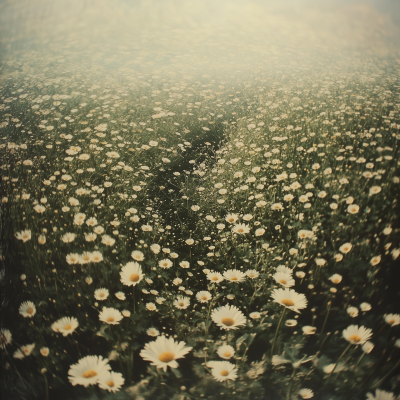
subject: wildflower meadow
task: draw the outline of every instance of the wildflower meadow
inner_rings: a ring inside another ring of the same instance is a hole
[[[44,54],[35,50],[17,52],[1,64],[0,86],[1,222],[2,254],[1,296],[2,300],[0,348],[3,368],[3,389],[7,399],[157,399],[166,400],[269,399],[394,400],[400,393],[400,169],[399,146],[400,77],[398,61],[364,60],[347,69],[330,67],[328,58],[322,66],[303,60],[294,74],[294,66],[266,66],[265,62],[236,63],[227,69],[210,69],[180,60],[174,66],[146,63],[145,52],[137,65],[125,63],[115,74],[79,60],[80,54],[72,51],[67,62],[54,45]]]

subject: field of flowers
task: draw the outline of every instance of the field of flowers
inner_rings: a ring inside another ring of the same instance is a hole
[[[395,399],[400,383],[400,242],[399,65],[366,65],[362,71],[337,72],[311,67],[292,75],[255,69],[243,75],[166,73],[143,69],[114,78],[87,78],[83,71],[75,74],[56,59],[48,61],[48,71],[38,60],[35,71],[15,61],[4,65],[0,85],[2,292],[1,346],[4,392],[9,399],[262,399]]]

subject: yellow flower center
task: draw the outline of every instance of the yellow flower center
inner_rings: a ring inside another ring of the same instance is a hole
[[[86,371],[82,374],[82,377],[89,379],[90,378],[97,376],[97,372],[91,369],[90,369]]]
[[[226,370],[222,370],[220,373],[221,376],[226,376],[230,373]]]
[[[236,277],[231,277],[230,281],[231,280],[232,281],[236,281],[239,279]]]
[[[282,298],[281,303],[284,305],[289,307],[290,306],[294,306],[294,302],[290,299],[283,299]]]
[[[206,296],[202,296],[201,299],[203,300],[207,300],[207,297]]]
[[[114,382],[110,380],[111,381],[107,381],[106,384],[110,387],[111,387],[115,386]]]
[[[362,339],[361,338],[359,335],[355,334],[354,334],[350,336],[349,339],[349,340],[354,342],[358,342]]]
[[[34,311],[33,308],[29,307],[26,312],[30,315],[32,315]]]
[[[232,354],[228,351],[227,351],[222,354],[226,357],[230,357],[231,355]]]
[[[104,293],[100,293],[99,296],[100,297],[104,297]]]
[[[234,325],[235,321],[231,318],[230,317],[226,317],[221,320],[222,324],[227,325],[225,326],[230,326]]]
[[[173,353],[167,351],[160,353],[159,357],[158,357],[161,362],[167,363],[175,359],[173,358],[175,357]]]
[[[279,282],[282,284],[285,284],[283,285],[287,284],[287,281],[285,279],[281,279]]]
[[[236,231],[239,233],[243,233],[244,231],[244,229],[242,228],[240,228]]]
[[[108,317],[110,318],[107,318],[107,322],[113,322],[116,320],[112,317]]]
[[[388,323],[388,324],[392,325],[395,321],[395,319],[391,319],[387,321]]]
[[[138,281],[140,277],[139,275],[134,273],[135,274],[131,274],[131,277],[130,275],[129,279],[131,282],[136,282]]]
[[[217,278],[219,277],[216,276],[212,277],[213,282],[214,281],[217,281],[219,279]]]
[[[69,324],[67,324],[64,326],[64,330],[69,330],[73,327]]]
[[[184,306],[184,303],[183,302],[179,302],[179,306]]]

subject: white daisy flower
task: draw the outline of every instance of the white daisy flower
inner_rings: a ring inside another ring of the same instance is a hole
[[[143,279],[144,275],[142,272],[142,269],[140,265],[136,262],[128,262],[122,269],[120,273],[121,279],[120,279],[123,284],[129,286],[135,286]]]
[[[235,306],[225,305],[213,310],[211,314],[212,320],[222,329],[228,330],[235,329],[239,326],[246,324],[246,318],[242,312]]]
[[[108,324],[112,325],[116,325],[123,319],[123,315],[117,309],[113,308],[111,308],[103,307],[102,311],[99,314],[99,320]]]
[[[108,359],[104,359],[100,356],[86,356],[78,361],[78,363],[71,365],[68,374],[68,378],[71,384],[74,386],[78,384],[86,387],[90,385],[98,384],[100,378],[103,374],[111,369],[108,363]]]
[[[212,369],[212,374],[214,378],[215,379],[219,382],[223,382],[229,380],[235,380],[237,377],[237,371],[238,371],[235,365],[227,361],[216,361],[209,364]]]
[[[144,360],[152,362],[150,364],[158,368],[162,368],[166,373],[168,365],[171,368],[176,368],[179,366],[175,359],[183,358],[188,352],[192,350],[192,347],[185,347],[186,342],[175,342],[173,338],[168,338],[168,339],[164,336],[159,336],[155,341],[147,343],[144,348],[140,353],[140,355]]]
[[[111,371],[107,371],[100,375],[98,384],[101,389],[114,393],[120,390],[125,381],[121,373],[119,373]]]

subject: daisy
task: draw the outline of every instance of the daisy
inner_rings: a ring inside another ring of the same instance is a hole
[[[259,273],[258,271],[254,270],[247,270],[245,273],[249,278],[254,279],[258,278],[260,274]]]
[[[99,320],[108,324],[115,325],[119,324],[119,320],[120,322],[123,318],[123,315],[116,309],[115,308],[111,308],[103,307],[103,309],[99,314]]]
[[[369,191],[369,196],[371,196],[375,194],[378,194],[382,190],[380,186],[372,186]]]
[[[383,391],[379,389],[376,389],[375,394],[374,396],[372,393],[367,393],[367,399],[365,400],[396,400],[394,394],[390,392]]]
[[[343,331],[343,337],[352,344],[357,345],[363,344],[371,338],[372,334],[372,330],[368,329],[363,326],[359,327],[355,325],[350,325],[349,327],[344,330]]]
[[[314,395],[313,391],[311,389],[303,388],[298,391],[298,395],[303,399],[311,399]]]
[[[67,263],[71,265],[76,264],[80,262],[80,258],[81,258],[79,254],[71,253],[66,256],[66,259]]]
[[[224,278],[220,273],[212,271],[213,272],[208,273],[207,275],[207,279],[211,281],[213,283],[219,283],[223,281],[224,279]]]
[[[186,269],[190,267],[190,263],[187,261],[183,261],[178,264],[183,268]]]
[[[73,241],[76,237],[76,234],[72,233],[65,233],[61,238],[64,243],[69,243]]]
[[[216,361],[209,365],[212,369],[212,374],[215,379],[219,382],[223,382],[229,380],[235,380],[237,377],[237,371],[238,371],[235,365],[227,361]]]
[[[294,199],[294,196],[292,194],[288,194],[284,196],[284,201],[290,201]]]
[[[159,336],[160,333],[159,332],[156,328],[152,327],[148,329],[147,328],[146,334],[150,336],[155,337]]]
[[[234,269],[231,269],[224,272],[224,278],[228,281],[236,283],[239,283],[245,280],[246,276],[246,274],[238,270]]]
[[[302,328],[303,334],[306,335],[311,335],[315,334],[316,330],[316,327],[309,326],[305,326],[303,327]]]
[[[144,275],[142,272],[142,269],[140,265],[136,262],[128,262],[122,269],[120,273],[121,279],[120,279],[123,284],[129,286],[135,286],[143,279]]]
[[[400,315],[398,314],[388,314],[383,318],[385,318],[385,322],[392,326],[392,327],[400,324]]]
[[[102,288],[95,290],[94,295],[95,299],[101,301],[106,300],[109,295],[109,293],[108,289]]]
[[[25,242],[31,239],[31,231],[29,230],[23,230],[25,231],[17,232],[15,235],[15,237],[19,240],[23,240],[21,241]]]
[[[84,223],[86,216],[84,213],[77,213],[76,215],[75,213],[74,220],[74,224],[78,225],[82,225]]]
[[[348,206],[347,211],[348,212],[351,214],[355,214],[358,213],[359,209],[359,206],[355,204],[352,204]]]
[[[92,217],[88,219],[87,218],[86,223],[88,226],[92,226],[92,227],[97,225],[98,223],[96,218],[94,217]]]
[[[162,259],[164,260],[159,261],[159,263],[158,263],[161,268],[166,269],[167,269],[171,268],[173,264],[171,260],[167,259]]]
[[[307,307],[307,301],[304,294],[300,294],[295,291],[291,289],[286,288],[284,289],[276,289],[272,292],[271,296],[275,302],[295,312],[299,313],[298,309],[303,309]]]
[[[108,235],[104,235],[103,234],[101,243],[107,245],[105,246],[110,246],[114,245],[115,241],[115,239],[114,239]]]
[[[248,225],[244,224],[237,224],[232,228],[232,232],[234,233],[241,234],[245,234],[250,232],[250,229]]]
[[[223,345],[218,348],[217,353],[220,357],[227,360],[231,358],[232,358],[235,353],[235,351],[233,347],[229,345]]]
[[[97,226],[93,229],[94,233],[98,234],[102,234],[104,232],[104,228],[101,226]]]
[[[332,283],[337,284],[341,282],[342,280],[342,276],[338,274],[333,274],[335,275],[332,275],[329,279]]]
[[[159,253],[161,249],[160,245],[156,244],[152,244],[150,247],[151,251],[155,254],[158,254]]]
[[[374,348],[374,344],[371,342],[368,341],[362,345],[362,349],[364,353],[369,354],[373,349]]]
[[[284,272],[278,272],[274,274],[273,277],[277,283],[281,284],[282,286],[287,288],[295,285],[295,282],[293,278],[292,279],[292,275]]]
[[[68,317],[64,317],[55,322],[52,326],[53,327],[54,326],[53,330],[55,330],[63,334],[63,336],[66,336],[70,334],[75,331],[79,324],[77,319],[73,317],[72,318]]]
[[[211,300],[212,296],[210,292],[206,291],[201,291],[196,294],[196,298],[199,302],[204,303],[206,303]]]
[[[234,223],[238,218],[238,215],[236,214],[227,214],[225,218],[226,221],[230,223]]]
[[[100,376],[98,384],[101,389],[106,390],[113,393],[117,392],[121,388],[125,381],[121,373],[119,373],[111,371],[106,371]]]
[[[173,303],[174,306],[178,309],[186,309],[190,305],[190,301],[189,297],[180,296],[179,295]]]
[[[165,336],[159,336],[155,341],[147,343],[144,348],[140,353],[140,355],[145,361],[150,361],[152,365],[157,367],[157,369],[162,368],[166,373],[168,365],[171,368],[176,368],[179,366],[175,359],[183,358],[188,352],[192,350],[192,347],[185,347],[186,342],[175,342],[173,338],[171,337],[167,339]]]
[[[90,385],[98,384],[100,378],[103,374],[111,369],[108,363],[108,359],[104,359],[100,356],[86,356],[78,361],[78,363],[71,365],[68,374],[68,378],[71,384],[74,386],[78,384],[86,387]]]
[[[96,241],[94,240],[98,237],[97,236],[95,233],[90,233],[86,235],[85,238],[86,241],[91,242]]]
[[[1,329],[0,332],[0,348],[5,349],[7,345],[11,343],[12,339],[12,335],[9,329]]]
[[[235,329],[239,326],[246,324],[246,318],[242,312],[235,306],[225,305],[213,310],[211,316],[212,320],[222,329],[228,330]]]
[[[312,238],[314,234],[312,231],[306,230],[300,230],[298,233],[298,235],[299,239],[303,239]]]
[[[46,209],[44,206],[40,205],[36,205],[34,208],[35,211],[39,213],[43,213]]]
[[[146,304],[146,309],[150,311],[157,311],[157,308],[155,304],[151,302],[147,303]]]
[[[79,263],[82,264],[86,264],[92,262],[92,253],[90,252],[83,252],[81,256],[79,258]]]
[[[44,347],[39,350],[41,354],[43,357],[47,357],[48,356],[50,352],[49,348],[45,347]]]
[[[381,259],[381,256],[377,256],[373,257],[370,261],[370,263],[373,267],[374,266],[380,263]]]
[[[282,204],[280,203],[275,203],[271,205],[271,209],[274,210],[282,210],[283,208]]]
[[[261,236],[265,233],[265,229],[261,228],[257,229],[255,232],[255,236]]]
[[[136,261],[143,261],[144,259],[144,254],[140,251],[136,250],[131,253],[131,257]]]
[[[287,321],[286,319],[285,325],[289,327],[293,327],[297,325],[298,323],[298,321],[293,319],[288,319]]]
[[[102,253],[98,251],[95,251],[91,253],[91,258],[92,262],[99,262],[103,261],[103,257]]]
[[[292,275],[293,271],[288,267],[287,267],[284,265],[279,265],[277,268],[276,272],[281,272],[287,274]]]
[[[361,311],[365,312],[370,311],[372,307],[371,306],[369,303],[364,302],[362,303],[361,303],[359,307],[360,307]]]
[[[348,307],[347,310],[346,310],[349,315],[353,318],[357,317],[359,313],[358,309],[355,307]]]
[[[22,316],[26,318],[27,317],[31,318],[32,317],[36,314],[36,309],[35,304],[30,301],[26,301],[28,302],[25,302],[20,305],[19,312]]]
[[[253,312],[249,314],[250,318],[255,319],[259,319],[261,318],[261,314],[258,312]]]
[[[346,243],[342,245],[339,249],[343,254],[346,254],[350,252],[352,248],[352,244],[350,243]]]
[[[118,297],[116,298],[122,301],[126,299],[125,293],[123,292],[118,292],[116,294],[115,292],[115,296]]]

